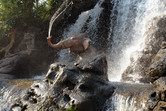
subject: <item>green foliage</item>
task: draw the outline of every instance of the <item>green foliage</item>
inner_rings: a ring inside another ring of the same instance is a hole
[[[7,33],[10,29],[20,25],[29,25],[35,23],[35,24],[37,23],[41,26],[49,16],[53,16],[52,15],[58,8],[63,1],[64,0],[0,0],[0,39],[7,36]]]
[[[77,107],[76,106],[74,107],[70,106],[70,108],[65,111],[77,111]]]
[[[39,1],[37,0],[1,0],[0,2],[1,6],[0,11],[1,12],[0,15],[0,19],[3,23],[3,25],[7,25],[14,26],[18,24],[27,22],[32,21],[37,17],[40,17],[38,13],[42,11],[44,14],[44,11],[47,9],[42,9],[45,8],[45,3],[41,4],[41,6],[37,5],[34,4],[39,4]],[[44,4],[44,7],[43,6]]]
[[[55,10],[57,10],[61,4],[62,4],[64,0],[48,0],[48,8],[50,9],[49,14],[53,15],[51,14],[55,13]]]
[[[13,26],[14,25],[27,22],[37,20],[35,19],[39,20],[43,18],[44,15],[45,17],[45,13],[51,9],[55,12],[60,5],[63,1],[64,0],[0,0],[0,21],[3,21],[4,24],[8,24]],[[53,10],[54,9],[56,10]]]

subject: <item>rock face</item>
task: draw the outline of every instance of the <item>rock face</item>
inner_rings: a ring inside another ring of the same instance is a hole
[[[47,45],[46,41],[43,41],[41,35],[40,29],[33,27],[29,27],[26,32],[22,30],[15,35],[15,42],[12,49],[10,50],[10,54],[9,54],[0,60],[0,74],[9,74],[17,78],[28,78],[34,76],[35,74],[39,74],[46,71],[49,65],[50,61],[52,61],[53,57],[49,55],[53,54],[53,51],[50,50],[47,46]],[[48,57],[49,56],[51,57]]]
[[[131,57],[131,63],[125,71],[122,77],[124,81],[134,81],[134,79],[129,75],[133,75],[136,74],[140,76],[139,81],[142,82],[149,82],[149,77],[148,73],[149,68],[153,62],[153,58],[156,56],[157,52],[161,49],[161,45],[163,41],[166,41],[166,31],[164,27],[166,26],[166,17],[157,17],[150,21],[149,22],[150,26],[145,34],[146,36],[145,42],[145,46],[144,50],[136,52]],[[138,59],[136,60],[134,60],[134,55],[137,55],[138,57]]]
[[[93,30],[93,29],[87,32],[87,35],[90,35],[90,38],[94,41],[96,42],[93,45],[97,50],[101,50],[103,52],[109,47],[108,42],[109,37],[108,36],[110,32],[110,25],[114,25],[109,23],[111,22],[110,19],[111,21],[110,16],[110,15],[112,12],[112,10],[114,5],[111,1],[110,3],[110,0],[104,0],[104,1],[101,5],[101,6],[103,9],[99,17],[99,19],[96,26],[97,31],[96,32],[98,33],[93,32]],[[86,27],[84,30],[86,31]],[[95,33],[94,34],[93,34],[91,33]]]
[[[166,76],[166,42],[163,42],[163,43],[162,47],[156,55],[153,60],[153,64],[150,66],[149,71],[148,73],[150,78],[151,82],[153,82],[159,78],[162,77]]]
[[[162,77],[160,78],[154,82],[154,87],[156,87],[156,90],[154,92],[153,91],[149,97],[150,98],[148,104],[149,102],[148,106],[150,110],[155,111],[162,111],[166,109],[166,92],[165,94],[166,90],[166,77]]]
[[[13,104],[11,109],[32,110],[50,110],[48,111],[57,110],[64,110],[70,108],[71,106],[76,108],[77,110],[82,111],[101,111],[103,106],[103,105],[108,98],[110,98],[114,91],[114,87],[108,83],[107,78],[107,65],[106,58],[104,55],[100,55],[98,56],[97,56],[92,59],[86,60],[86,62],[82,60],[74,64],[72,63],[55,63],[51,65],[46,77],[47,79],[35,82],[26,92],[24,95],[17,99],[17,101]]]

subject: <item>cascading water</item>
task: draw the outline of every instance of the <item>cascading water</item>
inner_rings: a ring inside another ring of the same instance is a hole
[[[136,13],[137,9],[136,4],[137,6],[138,1],[129,0],[125,0],[119,1],[120,0],[115,0],[114,3],[113,14],[111,15],[111,19],[113,15],[114,17],[115,15],[116,19],[115,21],[111,20],[113,21],[111,22],[115,24],[110,28],[110,32],[113,40],[112,44],[112,48],[110,53],[108,57],[108,64],[109,66],[108,71],[109,79],[112,81],[120,81],[121,77],[121,75],[126,67],[129,63],[129,56],[126,56],[125,51],[126,50],[128,46],[132,44],[134,38],[136,39],[136,37],[134,37],[134,32],[135,33],[133,28],[135,24]]]
[[[12,92],[14,91],[15,87],[11,87],[13,86],[6,88],[5,87],[1,89],[0,90],[1,94],[0,92],[0,95],[4,95],[2,96],[0,96],[0,104],[1,102],[0,106],[0,110],[7,109],[7,111],[9,111],[8,108],[9,110],[11,106],[9,105],[14,101],[15,97],[14,94]]]
[[[108,59],[108,64],[109,66],[108,73],[110,81],[120,81],[122,76],[122,74],[127,67],[130,63],[130,58],[132,54],[134,60],[135,61],[142,55],[140,54],[134,55],[133,53],[137,51],[137,52],[143,50],[145,46],[146,32],[146,31],[150,29],[147,27],[150,27],[149,21],[153,22],[154,17],[160,16],[161,18],[166,12],[165,1],[161,0],[157,0],[153,1],[149,0],[116,0],[112,1],[114,3],[114,7],[112,11],[111,19],[116,16],[116,20],[111,20],[114,25],[110,27],[110,32],[113,40],[112,44],[111,42],[112,47],[109,54]],[[135,82],[139,82],[138,79],[141,78],[140,75],[136,74],[134,76],[132,75],[130,76],[134,77]]]
[[[48,37],[51,35],[51,29],[52,29],[52,26],[54,22],[60,16],[66,11],[69,6],[73,4],[72,0],[70,3],[68,3],[68,0],[66,0],[65,2],[64,1],[60,8],[58,9],[58,11],[56,11],[56,13],[52,17],[49,24]],[[64,7],[65,7],[65,8]],[[64,9],[63,9],[64,8]]]
[[[140,52],[144,49],[146,44],[145,42],[147,36],[147,32],[151,29],[150,28],[152,24],[155,28],[149,33],[154,33],[154,29],[155,31],[157,29],[157,25],[155,17],[160,18],[162,18],[165,14],[166,16],[166,2],[162,0],[154,0],[156,1],[148,0],[116,0],[112,1],[114,5],[111,16],[110,15],[111,20],[111,24],[113,24],[110,28],[110,38],[112,37],[113,42],[111,42],[112,48],[107,50],[109,51],[108,62],[109,67],[108,70],[109,80],[112,81],[121,81],[122,77],[122,75],[125,70],[130,64],[131,56],[132,56],[133,61],[135,61],[143,55],[140,53],[136,53],[135,55],[135,52]],[[146,108],[144,104],[147,102],[147,99],[142,100],[141,103],[140,102],[136,97],[136,91],[134,91],[134,95],[129,95],[128,96],[129,93],[125,93],[121,90],[120,92],[115,92],[114,95],[104,104],[108,107],[104,110],[111,111],[142,111],[146,110]],[[130,75],[133,79],[134,82],[138,82],[141,77],[139,74],[135,73],[135,74]],[[144,93],[140,91],[139,93]],[[139,107],[138,104],[139,104],[141,105]],[[122,91],[123,93],[119,93]],[[112,19],[115,18],[116,16],[116,19]],[[137,89],[138,87],[134,88]],[[150,41],[146,41],[147,42],[151,41],[149,40]]]
[[[33,80],[0,80],[0,84],[1,82],[0,87],[0,111],[11,111],[11,106],[12,108],[13,103],[19,99],[19,95],[21,97],[23,97],[23,95],[24,95],[26,91],[25,91],[28,86],[32,85]],[[18,110],[19,109],[15,110],[18,111]],[[24,92],[23,90],[24,88]]]
[[[152,89],[151,85],[147,84],[139,84],[131,83],[133,84],[129,83],[110,83],[114,85],[115,85],[116,89],[116,90],[111,98],[109,98],[106,102],[104,108],[103,106],[103,111],[146,111],[148,110],[145,103],[146,103],[147,99],[148,99],[148,95],[149,93]]]

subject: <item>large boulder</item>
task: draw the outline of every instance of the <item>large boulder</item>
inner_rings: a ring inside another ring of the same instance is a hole
[[[162,111],[166,109],[166,77],[162,77],[160,78],[155,81],[154,82],[153,84],[155,88],[155,90],[149,95],[148,108],[153,111]]]
[[[163,43],[162,47],[156,55],[153,60],[153,63],[150,67],[148,73],[149,76],[151,81],[152,82],[158,79],[158,78],[166,76],[166,42],[163,42]]]
[[[24,109],[22,108],[29,110],[50,110],[48,111],[55,110],[65,110],[71,107],[73,107],[80,111],[101,111],[103,106],[103,105],[107,99],[111,97],[114,91],[114,87],[107,81],[107,64],[105,55],[100,55],[98,56],[97,56],[92,59],[86,60],[86,62],[83,60],[79,61],[75,64],[71,63],[55,63],[51,65],[46,77],[47,79],[35,82],[26,92],[23,96],[22,96],[12,105],[12,109],[20,109],[18,108]]]

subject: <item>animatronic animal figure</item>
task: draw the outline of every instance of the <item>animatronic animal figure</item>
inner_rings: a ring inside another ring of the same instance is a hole
[[[64,40],[59,42],[56,44],[52,44],[51,40],[52,36],[48,37],[47,38],[48,45],[53,48],[62,49],[63,49],[69,48],[69,54],[72,52],[81,53],[87,50],[89,46],[90,42],[91,41],[89,37],[83,33],[81,33],[72,37],[70,37]]]

